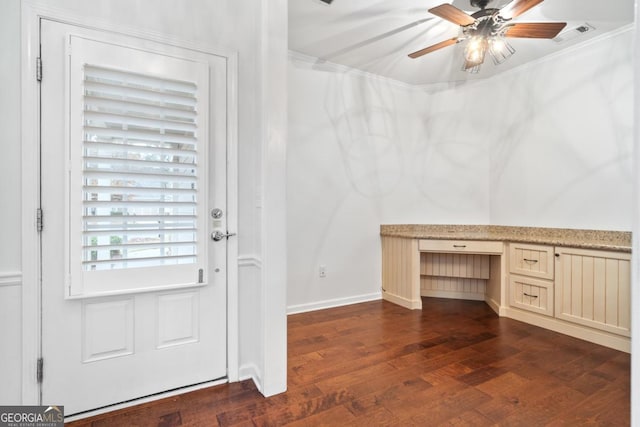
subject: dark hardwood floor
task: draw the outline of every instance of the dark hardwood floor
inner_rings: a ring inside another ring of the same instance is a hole
[[[434,426],[438,425],[501,426],[625,426],[630,424],[630,355],[512,320],[500,318],[482,302],[424,298],[422,311],[410,311],[386,302],[378,301],[289,316],[288,392],[264,399],[250,381],[218,386],[74,422],[71,426],[259,426],[316,426]]]

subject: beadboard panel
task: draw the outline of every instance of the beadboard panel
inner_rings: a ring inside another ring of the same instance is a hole
[[[383,299],[385,299],[411,309],[421,309],[422,304],[418,290],[420,288],[416,281],[420,280],[420,255],[418,251],[418,243],[416,239],[408,239],[382,236],[382,251],[383,255],[382,264],[382,269]]]
[[[557,318],[570,321],[605,331],[629,337],[631,324],[630,289],[630,255],[626,254],[600,251],[588,251],[570,248],[556,248],[557,257],[556,264],[555,314]]]
[[[490,275],[490,259],[488,255],[463,254],[439,253],[421,253],[420,266],[420,274],[430,276],[441,276],[453,278],[484,279],[489,279]]]
[[[421,296],[445,298],[452,298],[474,300],[484,300],[486,291],[487,281],[483,279],[474,279],[450,277],[442,277],[422,276],[420,282],[420,288]]]

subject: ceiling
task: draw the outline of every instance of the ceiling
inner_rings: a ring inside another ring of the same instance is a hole
[[[634,16],[634,0],[547,0],[517,18],[512,22],[568,22],[566,27],[555,40],[532,39],[508,39],[517,52],[504,63],[496,66],[488,58],[477,75],[461,72],[463,43],[447,47],[413,60],[406,55],[422,48],[459,35],[459,27],[429,13],[428,9],[446,2],[468,12],[476,11],[467,0],[334,0],[331,6],[320,0],[289,0],[289,49],[315,58],[319,61],[339,64],[390,78],[413,85],[420,85],[486,78],[520,65],[631,24]],[[509,0],[493,0],[487,7],[499,8],[509,3]],[[588,24],[591,29],[583,34],[575,29]]]

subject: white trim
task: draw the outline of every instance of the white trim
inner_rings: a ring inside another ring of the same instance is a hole
[[[487,295],[485,295],[484,302],[499,316],[505,316],[507,307],[501,306],[495,299],[491,298]]]
[[[228,383],[227,379],[223,379],[219,380],[214,380],[199,384],[165,392],[150,396],[137,399],[127,402],[113,405],[76,415],[69,416],[64,419],[65,424],[71,422],[87,418],[128,408],[150,402],[156,401],[183,394]]]
[[[238,267],[254,267],[260,269],[262,268],[262,260],[259,256],[255,255],[241,255],[239,256],[238,257]]]
[[[108,20],[81,15],[62,8],[42,5],[36,0],[22,0],[23,8],[23,12],[32,17],[49,19],[71,25],[92,30],[104,31],[155,42],[167,45],[201,52],[207,54],[228,58],[236,57],[238,53],[222,46],[218,46],[210,43],[197,42],[183,39],[179,37],[171,35],[168,31],[160,32],[148,30],[141,30],[137,27],[126,26],[114,23],[112,20]],[[28,18],[25,14],[23,13],[23,17]]]
[[[22,277],[22,405],[36,405],[40,403],[40,389],[36,380],[36,372],[37,360],[40,354],[40,243],[36,225],[36,211],[39,206],[40,187],[39,182],[39,134],[40,130],[39,109],[39,88],[36,79],[36,59],[39,55],[39,12],[35,5],[23,0],[21,12],[21,139],[22,196],[21,201],[22,220],[21,227],[22,259],[21,263]]]
[[[23,0],[21,11],[21,107],[21,135],[22,199],[21,208],[23,213],[22,236],[22,405],[36,405],[40,403],[40,388],[36,381],[36,362],[41,353],[40,342],[40,241],[36,226],[36,211],[39,206],[39,135],[40,131],[39,104],[39,88],[36,79],[36,59],[39,55],[39,20],[44,18],[94,30],[111,32],[226,58],[228,66],[227,71],[228,99],[227,110],[227,193],[227,223],[229,231],[237,231],[238,224],[238,53],[227,49],[202,43],[196,43],[159,33],[114,24],[108,21],[95,19],[88,22],[86,18],[62,9],[40,5],[35,0]],[[228,292],[227,296],[228,312],[227,349],[228,377],[230,381],[237,381],[239,373],[239,326],[238,271],[237,267],[238,245],[237,238],[228,239]]]
[[[417,86],[404,82],[358,69],[328,61],[323,59],[292,50],[288,50],[288,57],[290,61],[295,62],[312,70],[332,72],[342,74],[349,74],[350,76],[364,78],[375,81],[386,83],[407,90],[413,90]]]
[[[18,286],[22,285],[22,274],[19,272],[6,272],[4,273],[0,273],[0,287]]]
[[[226,149],[227,157],[227,232],[238,232],[238,172],[239,168],[238,145],[238,56],[236,52],[227,54],[227,145]],[[228,378],[231,383],[239,380],[239,341],[240,337],[239,326],[239,301],[238,244],[238,236],[227,239],[227,362]]]
[[[465,300],[481,301],[485,301],[485,293],[478,293],[464,292],[452,291],[430,290],[421,290],[421,296],[428,297]]]
[[[631,353],[631,340],[626,337],[620,336],[570,323],[554,318],[527,312],[509,307],[505,309],[505,316],[512,319],[520,321],[580,339],[611,348],[628,353]]]
[[[286,199],[287,121],[287,38],[288,34],[287,11],[287,0],[261,0],[259,4],[262,12],[260,34],[259,63],[262,70],[258,99],[260,116],[262,205],[260,222],[261,240],[260,251],[263,262],[260,279],[261,285],[261,306],[259,315],[261,319],[260,342],[261,353],[263,358],[262,369],[262,392],[266,397],[287,391],[287,340],[286,297],[287,287]]]
[[[635,66],[634,71],[634,104],[633,123],[635,123],[633,135],[633,191],[632,228],[631,291],[631,330],[637,335],[640,330],[640,126],[638,125],[640,117],[640,75],[637,71],[637,67],[640,62],[640,31],[636,31],[634,38],[633,57]],[[631,340],[631,425],[636,426],[640,424],[640,381],[640,339],[636,338]],[[636,0],[635,9],[635,21],[640,23],[640,3]]]
[[[262,393],[263,393],[262,375],[257,365],[250,363],[251,364],[242,365],[239,369],[239,381],[249,380],[253,381],[257,389]]]
[[[386,300],[390,302],[411,310],[422,310],[422,301],[419,297],[417,300],[412,300],[398,295],[392,294],[386,291],[382,293],[382,299]]]
[[[382,296],[381,292],[376,292],[374,293],[327,300],[311,303],[288,306],[287,311],[288,315],[326,309],[372,301],[381,300]]]

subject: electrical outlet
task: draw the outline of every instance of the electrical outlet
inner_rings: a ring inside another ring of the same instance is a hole
[[[324,265],[320,265],[319,268],[319,277],[321,278],[325,278],[326,276],[326,266]]]

